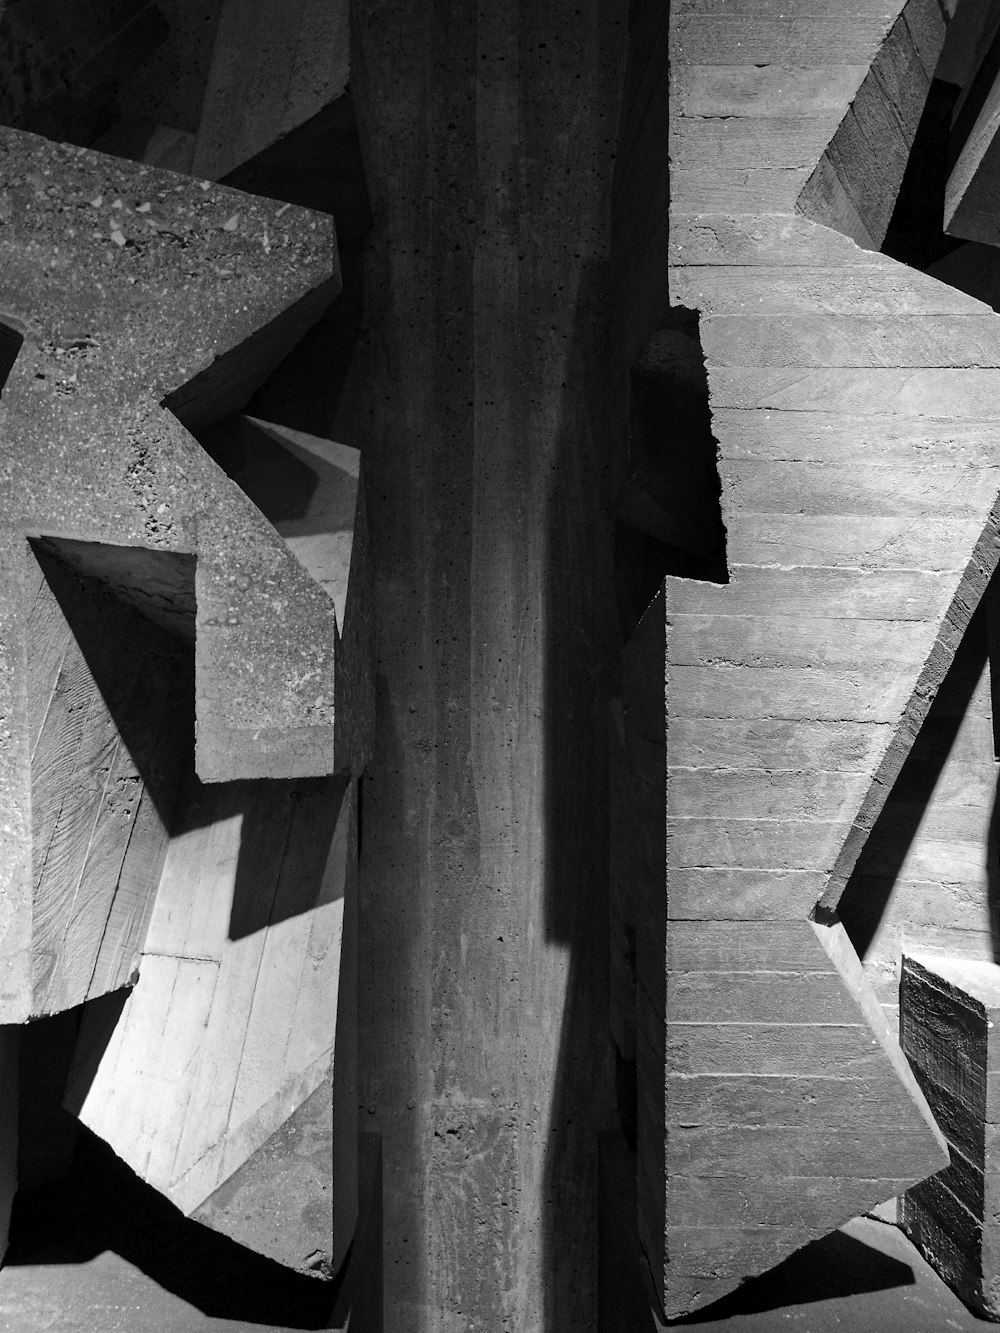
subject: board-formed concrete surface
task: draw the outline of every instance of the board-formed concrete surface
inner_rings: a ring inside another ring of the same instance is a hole
[[[597,1333],[664,1333],[668,1329],[693,1327],[703,1333],[777,1333],[783,1329],[803,1333],[970,1333],[996,1327],[974,1315],[936,1274],[899,1229],[868,1217],[853,1218],[829,1235],[807,1245],[776,1268],[752,1280],[716,1304],[688,1318],[667,1325],[659,1318],[648,1265],[635,1233],[635,1159],[619,1134],[602,1135],[600,1150],[601,1208],[599,1306]]]
[[[267,1254],[300,1267],[314,1250],[323,1251],[327,1267],[338,1266],[349,1244],[357,1211],[356,1001],[354,960],[357,871],[356,783],[337,779],[198,785],[168,851],[135,983],[111,1032],[97,1009],[84,1015],[66,1106],[187,1216],[192,1214],[262,1148],[317,1089],[325,1085],[337,1099],[329,1137],[331,1172],[315,1244],[298,1256],[268,1240]],[[221,1206],[200,1216],[230,1234],[240,1219]],[[275,1195],[275,1211],[295,1205]],[[292,1178],[278,1184],[294,1194]]]
[[[651,892],[636,904],[640,1228],[668,1316],[699,1308],[891,1192],[895,1174],[925,1177],[946,1164],[943,1141],[835,911],[845,885],[998,561],[995,395],[1000,384],[1000,322],[984,303],[879,254],[946,29],[937,0],[831,6],[730,6],[693,2],[670,13],[670,302],[698,314],[719,468],[730,580],[723,585],[669,577],[626,654],[625,746],[648,803],[642,818]],[[661,15],[646,45],[667,78],[666,36]]]

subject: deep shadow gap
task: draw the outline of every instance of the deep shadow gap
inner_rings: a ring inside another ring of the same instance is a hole
[[[680,307],[670,307],[631,372],[627,475],[615,504],[616,595],[623,638],[627,641],[667,575],[723,584],[729,580],[716,441],[712,429],[707,371],[701,344],[698,312]]]
[[[126,747],[168,830],[174,824],[182,779],[194,745],[193,625],[194,556],[49,537],[29,541],[47,586]],[[70,668],[66,658],[52,682],[56,692]]]

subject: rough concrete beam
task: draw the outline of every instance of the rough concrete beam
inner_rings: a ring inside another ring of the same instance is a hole
[[[968,0],[957,8],[949,23],[948,37],[935,76],[958,86],[961,90],[956,100],[952,115],[952,145],[955,150],[964,144],[990,92],[1000,66],[1000,46],[996,40],[1000,31],[1000,4],[995,0]],[[976,37],[971,46],[969,40],[974,32]]]
[[[993,1037],[1000,1019],[1000,968],[993,962],[921,954],[904,958],[900,997],[900,1029],[903,1048],[949,1141],[950,1166],[906,1192],[901,1202],[900,1224],[936,1270],[973,1310],[989,1320],[1000,1317],[996,1222],[1000,1167],[997,1150],[1000,1104],[997,1083],[1000,1066]]]
[[[809,217],[832,224],[866,248],[878,249],[884,240],[945,33],[945,22],[939,6],[911,0],[885,32],[885,6],[873,5],[869,22],[855,20],[853,26],[859,42],[872,44],[868,71],[849,104],[837,109],[843,114],[833,136],[797,200],[795,209]],[[834,63],[818,56],[811,63],[821,66]]]
[[[386,1325],[426,1333],[456,1321],[481,1328],[594,1327],[597,1128],[609,1099],[610,1050],[602,960],[606,946],[606,705],[603,666],[612,640],[607,468],[620,407],[609,373],[604,317],[610,298],[608,198],[620,88],[622,11],[605,3],[422,7],[395,0],[352,6],[352,81],[375,225],[366,253],[365,333],[339,408],[363,426],[380,635],[379,726],[365,807],[363,946],[369,983],[363,1013],[363,1099],[386,1143]]]
[[[963,90],[960,98],[964,99],[1000,24],[1000,5],[994,0],[945,0],[944,8],[947,20],[946,39],[934,73],[937,79],[953,84]],[[962,100],[955,108],[958,113]]]

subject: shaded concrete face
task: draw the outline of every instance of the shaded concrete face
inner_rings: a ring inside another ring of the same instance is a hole
[[[359,1138],[361,1209],[354,1245],[344,1270],[333,1282],[291,1271],[184,1216],[134,1177],[109,1149],[83,1130],[73,1171],[62,1180],[18,1201],[14,1245],[0,1274],[0,1325],[18,1333],[31,1333],[55,1326],[70,1333],[150,1333],[266,1329],[334,1328],[381,1333],[380,1267],[382,1242],[381,1153],[377,1137],[367,1133]]]
[[[996,1257],[997,1177],[996,1140],[1000,1111],[997,1083],[998,1060],[993,1037],[1000,1014],[1000,967],[993,963],[946,955],[905,955],[902,968],[900,1022],[903,1045],[949,1142],[949,1167],[905,1193],[900,1202],[900,1224],[935,1269],[973,1310],[988,1319],[997,1320],[1000,1283]]]
[[[33,596],[25,535],[56,541],[64,555],[164,620],[189,621],[195,599],[197,760],[205,775],[324,773],[335,768],[336,626],[328,599],[257,510],[208,458],[179,422],[201,423],[243,401],[330,301],[337,285],[331,225],[320,216],[8,130],[0,132],[5,169],[0,248],[3,254],[7,365],[0,412],[4,433],[17,446],[7,451],[0,488],[8,578],[7,687],[15,698],[26,688],[26,643]],[[12,746],[3,756],[14,846],[25,836],[27,749]],[[197,563],[196,592],[155,574],[157,554]],[[22,1007],[14,962],[7,1014],[16,1019]],[[19,883],[26,863],[16,855],[6,861],[6,871]]]
[[[897,1172],[932,1170],[935,1156],[902,1146],[904,1113],[862,1091],[863,1120],[832,1094],[794,1147],[797,1113],[770,1096],[786,1076],[794,1089],[819,1068],[848,1083],[856,1066],[846,1053],[824,1064],[825,1032],[805,1037],[802,1023],[839,1023],[818,993],[765,973],[812,971],[793,943],[795,917],[831,922],[843,888],[997,563],[994,396],[998,350],[996,319],[974,301],[879,254],[945,34],[940,7],[912,2],[899,17],[871,10],[826,18],[793,9],[772,27],[759,13],[716,17],[675,8],[671,20],[671,299],[699,308],[720,464],[731,583],[668,588],[666,669],[671,772],[660,788],[666,831],[651,842],[667,945],[645,970],[640,911],[636,967],[665,1031],[639,1016],[640,1078],[646,1038],[648,1085],[640,1093],[640,1220],[668,1314],[679,1313],[734,1283],[864,1202],[869,1179],[888,1191]],[[888,1029],[873,1000],[890,1001],[900,934],[953,936],[977,952],[989,948],[995,830],[990,822],[994,783],[980,715],[974,744],[945,776],[949,794],[934,811],[916,806],[912,772],[894,794],[897,846],[882,846],[853,885],[855,911],[866,890],[877,896],[906,858],[896,918],[880,945],[875,996],[857,966],[842,971],[840,999],[859,998],[875,1035]],[[809,1223],[805,1211],[850,1162],[856,1183]],[[993,447],[949,455],[958,435],[980,440],[978,390]],[[801,110],[794,141],[779,141],[775,119]],[[775,1207],[776,1194],[798,1173],[814,1181]],[[651,697],[663,704],[663,658],[649,676]],[[828,42],[836,31],[839,61],[856,61],[852,72],[830,63]],[[787,1132],[784,1148],[767,1164],[766,1142]],[[951,509],[945,466],[963,494]],[[966,318],[930,350],[951,316]],[[911,249],[934,259],[933,236]],[[760,1186],[727,1187],[760,1172]],[[664,1066],[668,1133],[662,1133]],[[939,594],[919,603],[932,578]],[[947,418],[938,446],[928,437]]]

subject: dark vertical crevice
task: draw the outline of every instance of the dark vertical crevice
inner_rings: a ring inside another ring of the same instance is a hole
[[[716,442],[712,430],[707,372],[701,346],[698,313],[681,307],[669,308],[632,371],[627,475],[615,505],[616,578],[618,609],[624,639],[628,639],[666,575],[720,583],[728,582],[725,527],[723,522]]]
[[[950,168],[951,146],[953,141],[952,118],[960,90],[956,85],[935,79],[931,83],[925,105],[916,132],[893,213],[881,249],[884,254],[906,265],[923,271],[958,247],[962,243],[943,232],[946,185]]]

